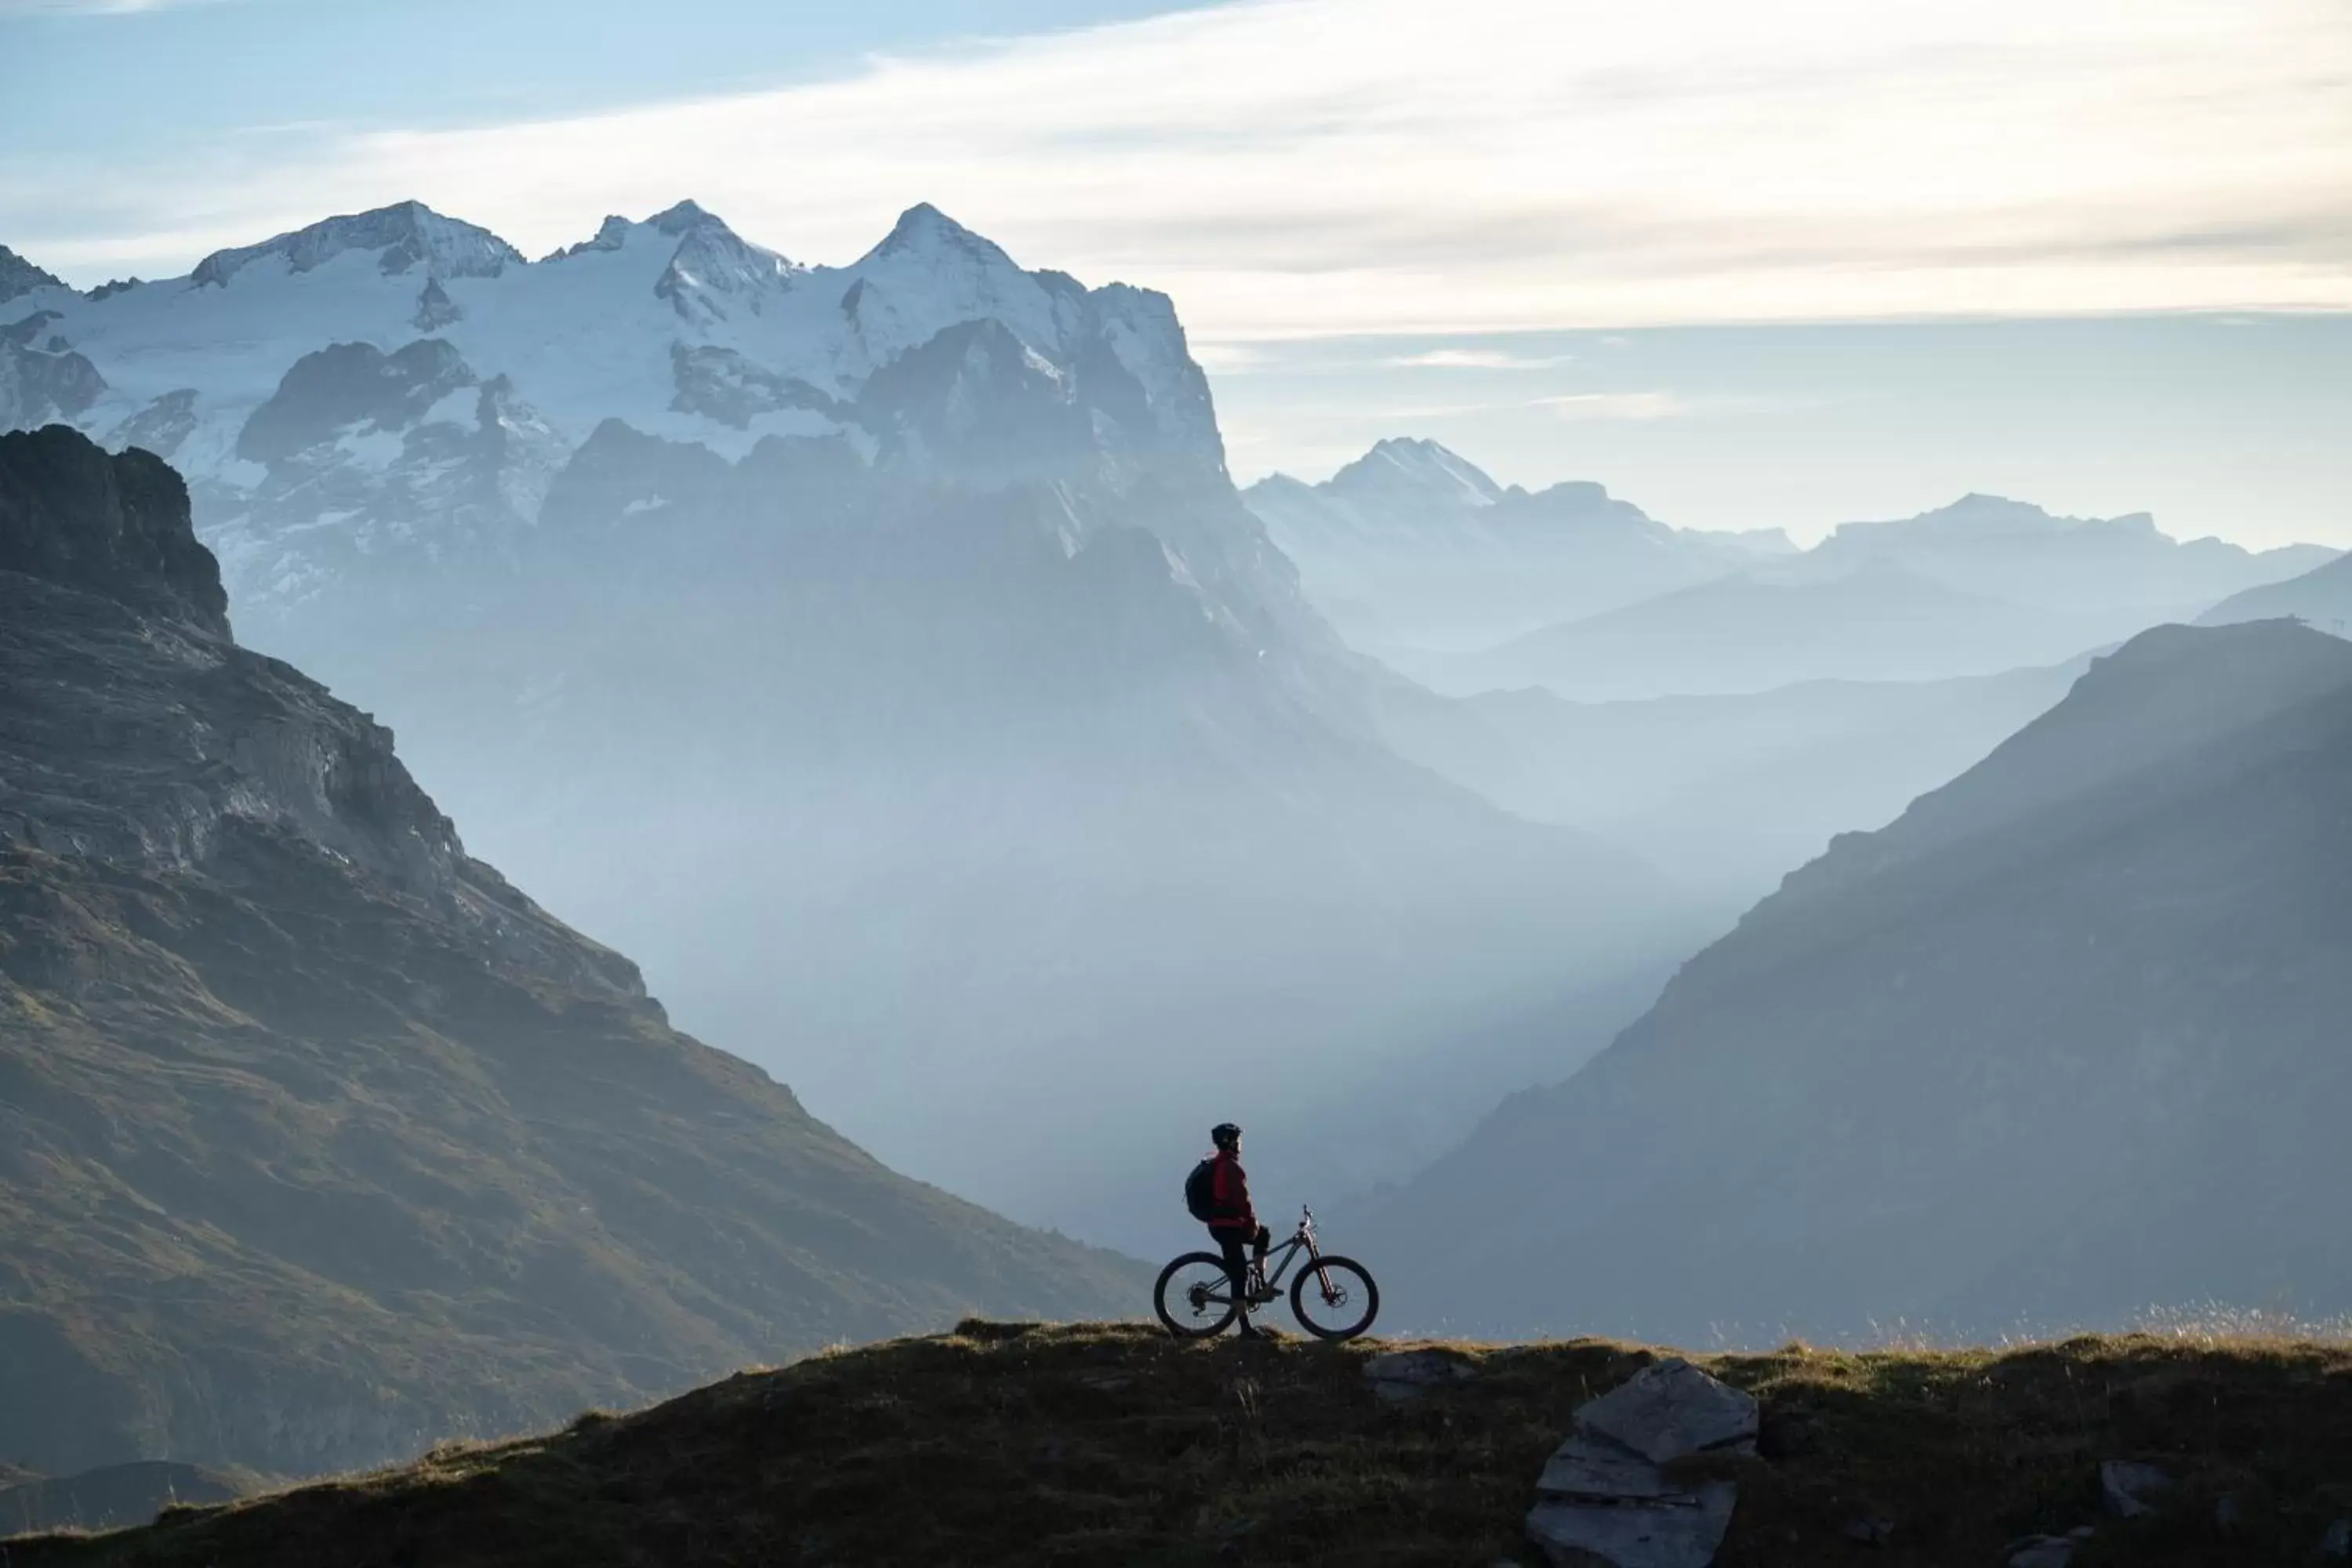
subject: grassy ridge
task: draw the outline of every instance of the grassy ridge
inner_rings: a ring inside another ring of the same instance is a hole
[[[1532,1563],[1519,1533],[1537,1473],[1577,1405],[1646,1365],[1652,1352],[1597,1340],[1509,1348],[1464,1347],[1479,1375],[1402,1405],[1376,1400],[1360,1372],[1374,1346],[1181,1344],[1134,1325],[1013,1328],[973,1322],[949,1335],[904,1340],[737,1377],[633,1415],[586,1415],[559,1434],[499,1445],[444,1447],[413,1465],[220,1508],[176,1510],[152,1528],[110,1536],[10,1542],[8,1565],[346,1565],[826,1563]],[[1765,1411],[1760,1458],[1733,1462],[1742,1489],[1724,1564],[1997,1563],[2013,1537],[2097,1524],[2077,1563],[2278,1563],[2309,1560],[2328,1521],[2352,1513],[2352,1349],[2255,1341],[2210,1346],[2132,1335],[2005,1351],[1835,1352],[1805,1349],[1704,1359],[1713,1373],[1756,1394]],[[2096,1467],[2120,1457],[2153,1460],[2179,1478],[2162,1514],[2129,1524],[2099,1517]],[[1865,1517],[1893,1523],[1883,1545],[1857,1546],[1845,1530]],[[2233,1531],[2215,1519],[2222,1497],[2238,1499]]]

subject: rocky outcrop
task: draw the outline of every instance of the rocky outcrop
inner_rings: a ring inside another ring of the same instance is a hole
[[[1475,1377],[1476,1367],[1466,1358],[1441,1349],[1381,1352],[1369,1357],[1364,1363],[1364,1374],[1377,1397],[1390,1403],[1400,1403],[1417,1398],[1428,1392]]]
[[[673,377],[677,390],[671,407],[679,412],[704,415],[735,429],[746,429],[759,414],[800,408],[836,418],[842,412],[835,399],[803,381],[766,371],[734,350],[716,345],[688,346],[680,342],[672,347]]]
[[[66,287],[60,279],[32,263],[5,246],[0,246],[0,303],[43,288],[62,289]]]
[[[265,464],[278,463],[347,436],[357,439],[404,431],[452,393],[478,384],[478,379],[448,342],[424,337],[388,355],[366,342],[333,344],[304,357],[287,371],[275,395],[255,411],[238,436],[236,453],[242,458]]]
[[[2174,1479],[2161,1467],[2142,1461],[2107,1460],[2100,1465],[2100,1486],[2103,1509],[2111,1516],[2121,1519],[2138,1519],[2155,1512],[2165,1493],[2174,1489]]]
[[[416,311],[411,319],[412,324],[420,331],[430,333],[454,324],[463,319],[464,312],[446,292],[438,278],[429,277],[419,294]]]
[[[108,445],[116,449],[137,447],[169,459],[196,427],[196,391],[189,387],[163,393],[117,427],[109,437]]]
[[[348,614],[357,607],[337,591],[354,564],[364,561],[376,604],[416,595],[440,598],[452,576],[509,572],[551,481],[567,458],[565,444],[503,375],[483,378],[445,340],[428,336],[387,354],[366,342],[335,344],[300,359],[237,433],[236,453],[266,475],[241,498],[236,520],[215,535],[240,602],[271,599],[281,608],[327,594]],[[179,436],[173,408],[141,416]],[[415,526],[426,514],[437,520],[430,531]]]
[[[1737,1497],[1736,1482],[1719,1479],[1683,1480],[1667,1468],[1703,1455],[1753,1455],[1760,1424],[1756,1401],[1678,1357],[1649,1364],[1621,1386],[1577,1409],[1573,1433],[1549,1458],[1538,1482],[1538,1501],[1528,1518],[1528,1536],[1559,1568],[1707,1568],[1730,1525]]]
[[[176,473],[159,458],[139,449],[110,456],[68,427],[53,426],[36,432],[0,433],[0,573],[16,573],[68,589],[98,595],[142,613],[186,622],[215,636],[227,636],[226,602],[215,560],[195,539],[188,523],[188,492]]]
[[[107,390],[107,383],[92,363],[50,329],[55,312],[38,311],[14,323],[0,327],[0,429],[34,426],[53,419],[71,419],[87,412]]]

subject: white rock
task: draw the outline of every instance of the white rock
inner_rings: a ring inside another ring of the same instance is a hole
[[[1604,1438],[1580,1433],[1562,1444],[1550,1457],[1538,1482],[1538,1494],[1547,1498],[1615,1500],[1658,1500],[1687,1496],[1687,1489],[1675,1487],[1659,1466]]]
[[[1759,1424],[1758,1403],[1750,1396],[1724,1384],[1679,1357],[1654,1362],[1612,1393],[1580,1408],[1575,1418],[1579,1429],[1602,1436],[1661,1465],[1709,1449],[1744,1448],[1757,1438]]]
[[[1562,1500],[1540,1500],[1528,1517],[1528,1534],[1557,1568],[1586,1568],[1596,1563],[1613,1568],[1705,1568],[1712,1563],[1728,1528],[1736,1499],[1736,1486],[1717,1481],[1668,1503],[1598,1506]]]
[[[1737,1500],[1735,1482],[1676,1483],[1661,1466],[1705,1450],[1751,1452],[1759,1426],[1755,1401],[1679,1359],[1654,1363],[1618,1389],[1578,1409],[1573,1435],[1552,1454],[1538,1483],[1539,1501],[1528,1519],[1528,1535],[1556,1565],[1604,1563],[1612,1568],[1706,1568],[1722,1542]]]
[[[2103,1502],[2110,1515],[2126,1519],[2141,1517],[2156,1511],[2155,1497],[2173,1486],[2172,1479],[2168,1472],[2154,1465],[2136,1461],[2108,1460],[2101,1464],[2100,1476]]]
[[[1364,1373],[1378,1396],[1391,1402],[1415,1397],[1429,1389],[1475,1377],[1475,1368],[1465,1359],[1449,1352],[1435,1350],[1383,1352],[1368,1358],[1364,1363]]]

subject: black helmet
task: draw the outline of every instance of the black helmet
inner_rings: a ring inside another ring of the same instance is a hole
[[[1213,1143],[1219,1148],[1229,1148],[1238,1143],[1242,1136],[1242,1128],[1235,1123],[1224,1122],[1213,1128],[1211,1135]]]

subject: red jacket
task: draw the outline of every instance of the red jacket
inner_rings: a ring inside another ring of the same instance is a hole
[[[1213,1209],[1217,1217],[1207,1222],[1212,1229],[1245,1229],[1254,1236],[1259,1226],[1249,1198],[1245,1172],[1230,1152],[1220,1150],[1213,1155],[1211,1194]]]

